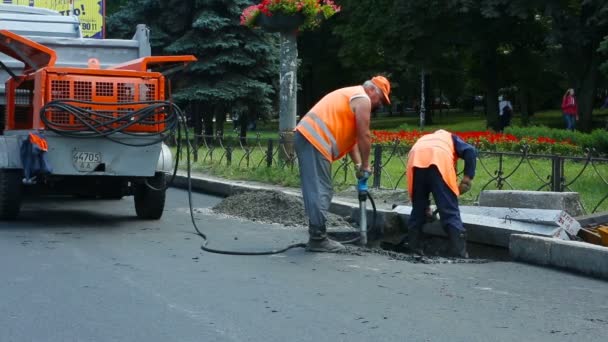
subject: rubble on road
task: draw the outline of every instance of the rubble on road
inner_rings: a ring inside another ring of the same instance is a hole
[[[258,221],[268,223],[275,223],[287,226],[308,226],[308,219],[306,216],[302,199],[297,197],[288,195],[282,192],[276,191],[248,191],[229,196],[213,208],[214,211],[222,214],[244,218],[253,221]],[[342,217],[331,213],[327,213],[327,227],[348,227],[352,229],[349,223]]]

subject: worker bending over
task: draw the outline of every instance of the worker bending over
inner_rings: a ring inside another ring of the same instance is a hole
[[[407,168],[408,189],[412,204],[412,210],[408,224],[408,232],[409,248],[414,252],[421,255],[423,254],[421,243],[422,228],[427,219],[431,215],[429,194],[432,193],[439,212],[442,227],[449,237],[452,252],[457,256],[464,258],[468,257],[466,246],[466,233],[460,215],[458,203],[458,196],[465,193],[471,189],[473,179],[475,175],[477,153],[475,148],[450,132],[443,130],[439,130],[433,133],[425,135],[418,140],[409,152]],[[456,164],[459,157],[464,160],[464,175],[459,184],[457,179]]]
[[[370,175],[370,155],[371,145],[370,122],[371,112],[383,103],[389,104],[390,84],[384,76],[376,76],[360,85],[338,89],[324,96],[301,120],[295,129],[295,148],[299,163],[300,177],[305,210],[309,220],[309,237],[308,250],[315,252],[339,252],[345,248],[342,244],[327,237],[326,226],[326,214],[329,209],[333,193],[331,174],[331,162],[338,160],[348,153],[357,168],[357,178],[367,181]]]

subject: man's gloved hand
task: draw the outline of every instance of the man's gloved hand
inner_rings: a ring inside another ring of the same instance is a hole
[[[371,172],[368,170],[360,168],[357,168],[356,176],[357,178],[357,190],[360,192],[369,190],[368,189],[367,182],[370,176],[371,176]]]
[[[459,185],[459,190],[461,195],[471,190],[472,186],[472,181],[470,177],[466,176],[464,176]]]
[[[368,179],[371,175],[371,170],[369,169],[363,168],[359,163],[356,167],[356,178],[359,179],[365,178]]]

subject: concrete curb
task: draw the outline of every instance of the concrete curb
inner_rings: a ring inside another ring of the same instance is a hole
[[[530,235],[520,234],[513,234],[510,238],[509,249],[511,257],[516,260],[529,263],[560,268],[604,279],[608,279],[608,248],[586,243],[574,241],[567,241],[556,239]]]

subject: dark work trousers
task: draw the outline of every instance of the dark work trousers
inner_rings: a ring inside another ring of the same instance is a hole
[[[432,193],[439,212],[442,228],[447,232],[448,229],[464,230],[463,224],[460,215],[457,197],[444,181],[437,167],[434,165],[428,168],[413,168],[414,176],[413,180],[414,186],[414,192],[412,198],[412,210],[408,224],[411,227],[422,228],[426,221],[426,216],[425,211],[429,204],[429,195]]]
[[[309,231],[311,238],[324,238],[326,235],[326,214],[330,207],[333,191],[331,176],[331,163],[303,136],[296,131],[294,140],[295,148],[299,164],[300,176],[303,199],[307,216],[309,219]]]

